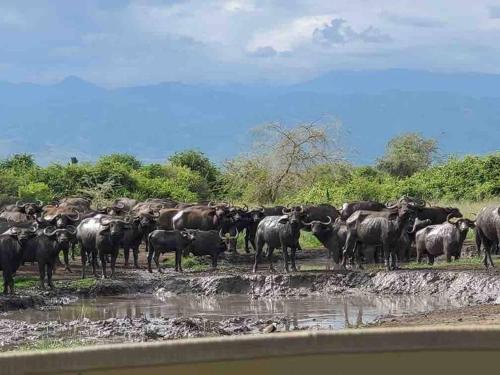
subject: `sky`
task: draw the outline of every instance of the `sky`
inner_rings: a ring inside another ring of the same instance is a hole
[[[500,73],[500,1],[468,0],[379,0],[323,0],[237,0],[147,1],[95,0],[77,1],[55,0],[1,0],[0,5],[0,81],[46,83],[55,83],[72,74],[105,87],[144,85],[167,81],[177,81],[189,83],[265,83],[278,84],[304,81],[333,70],[366,70],[395,68],[416,69],[444,72],[471,72]]]

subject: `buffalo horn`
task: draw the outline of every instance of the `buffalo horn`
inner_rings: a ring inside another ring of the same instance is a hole
[[[50,226],[50,227],[45,228],[43,231],[44,234],[49,237],[54,236],[52,235],[56,234],[57,230],[55,227]],[[52,229],[54,230],[51,230]]]

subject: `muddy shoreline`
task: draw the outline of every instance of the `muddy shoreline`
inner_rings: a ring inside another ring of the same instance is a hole
[[[461,299],[469,305],[491,303],[500,303],[500,273],[496,271],[464,270],[426,270],[375,271],[371,272],[355,271],[305,271],[288,274],[272,273],[243,273],[238,271],[192,272],[181,274],[169,271],[162,274],[156,273],[151,274],[142,270],[130,270],[118,273],[115,279],[98,280],[90,286],[74,286],[63,281],[58,282],[55,290],[42,291],[35,287],[21,290],[15,296],[0,296],[0,313],[15,309],[29,308],[65,304],[80,298],[138,293],[161,293],[207,295],[230,294],[248,294],[255,298],[277,298],[289,296],[358,293],[395,294],[417,294],[422,293],[430,295],[441,294],[451,299]]]
[[[339,296],[438,296],[454,303],[444,310],[438,308],[428,312],[383,316],[362,326],[387,326],[476,323],[489,324],[500,324],[500,274],[499,270],[469,269],[405,269],[389,272],[380,270],[354,271],[321,271],[305,270],[289,274],[271,273],[263,270],[256,274],[248,272],[248,256],[243,255],[231,260],[231,264],[216,271],[190,271],[180,274],[168,269],[162,274],[155,272],[151,274],[144,270],[119,269],[114,279],[78,281],[78,273],[69,278],[63,273],[59,274],[55,290],[42,291],[34,286],[19,289],[15,296],[0,296],[0,350],[13,350],[32,347],[38,343],[49,340],[51,344],[80,345],[120,342],[164,340],[188,337],[249,334],[261,332],[274,323],[277,332],[305,328],[290,324],[294,317],[279,313],[263,320],[250,317],[235,317],[228,319],[216,320],[201,316],[140,316],[100,319],[52,320],[33,322],[11,319],[8,312],[23,309],[45,310],[54,309],[82,300],[105,296],[150,295],[160,299],[172,296],[212,296],[241,295],[254,300],[278,301],[288,298],[301,298]],[[310,253],[303,253],[306,262]],[[325,261],[320,254],[319,261]]]

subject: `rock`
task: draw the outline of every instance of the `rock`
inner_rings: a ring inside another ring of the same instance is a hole
[[[275,323],[271,323],[271,324],[265,327],[262,331],[262,332],[266,334],[275,332],[277,331],[277,327]]]

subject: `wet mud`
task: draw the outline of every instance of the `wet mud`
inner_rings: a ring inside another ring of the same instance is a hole
[[[370,271],[303,271],[287,274],[262,271],[255,274],[248,272],[249,256],[244,255],[231,258],[231,266],[214,271],[177,273],[169,269],[163,274],[156,272],[151,274],[143,270],[119,269],[115,278],[80,283],[76,274],[66,279],[64,274],[58,274],[57,289],[42,291],[35,287],[22,288],[15,296],[0,296],[0,350],[13,350],[21,348],[37,348],[44,343],[50,345],[81,345],[102,343],[161,340],[191,337],[245,334],[263,332],[308,329],[333,329],[352,328],[369,325],[388,326],[430,324],[486,321],[492,324],[500,324],[500,272],[496,270],[470,269],[405,269],[389,272],[380,270]],[[305,251],[301,265],[316,261],[325,265],[324,253],[316,260]]]

